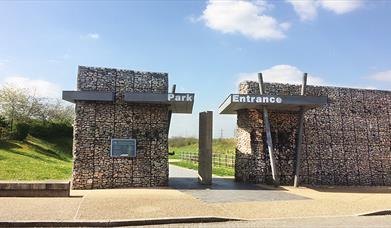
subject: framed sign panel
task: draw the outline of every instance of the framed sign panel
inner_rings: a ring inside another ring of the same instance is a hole
[[[113,157],[135,157],[136,155],[136,140],[134,139],[111,139],[111,145],[110,156]]]

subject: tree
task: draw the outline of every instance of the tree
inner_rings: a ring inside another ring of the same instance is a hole
[[[73,124],[74,114],[74,110],[73,106],[65,105],[64,102],[58,99],[53,99],[37,97],[36,95],[28,90],[7,85],[0,88],[0,114],[6,118],[10,123],[11,130],[15,122],[28,122],[32,120],[38,120],[44,122],[49,122],[47,121],[65,123],[69,125]]]
[[[73,105],[65,105],[64,102],[58,99],[56,99],[49,102],[43,103],[44,105],[41,112],[45,112],[41,114],[43,115],[42,116],[46,115],[46,121],[57,122],[66,123],[70,125],[73,123],[75,113]]]
[[[8,133],[8,129],[9,123],[4,116],[0,116],[0,139],[2,139],[6,137]]]
[[[10,121],[11,131],[15,120],[20,121],[29,119],[29,113],[32,109],[30,102],[30,97],[27,90],[13,87],[6,85],[1,88],[0,93],[0,101],[1,113],[4,117]]]

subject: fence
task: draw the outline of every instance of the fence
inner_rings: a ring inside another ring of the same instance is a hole
[[[213,153],[212,156],[212,165],[214,166],[221,167],[221,166],[228,167],[232,167],[232,169],[235,165],[235,156],[232,154],[227,154]],[[178,154],[181,156],[179,156],[181,160],[193,162],[198,162],[198,153],[192,152],[182,152]]]

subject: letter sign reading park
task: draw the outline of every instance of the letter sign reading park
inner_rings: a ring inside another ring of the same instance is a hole
[[[168,101],[187,102],[193,102],[194,94],[175,94],[171,93],[169,94],[168,95]]]

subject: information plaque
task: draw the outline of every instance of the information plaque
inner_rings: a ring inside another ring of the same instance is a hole
[[[111,142],[111,149],[110,153],[111,157],[135,157],[136,155],[136,140],[134,139],[112,139]]]

